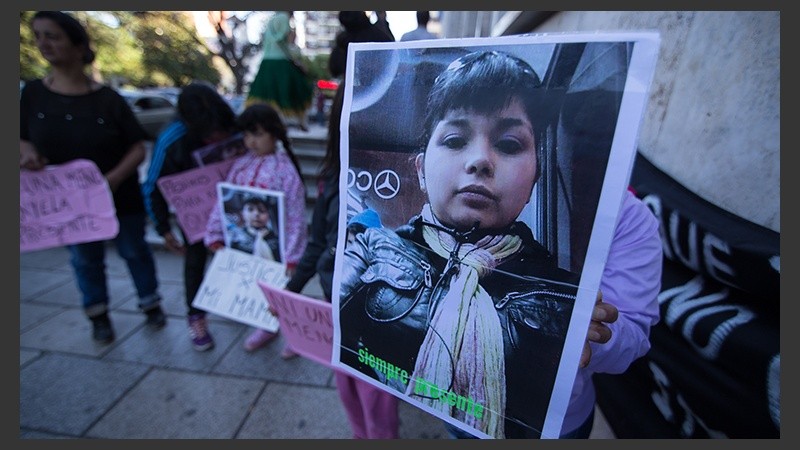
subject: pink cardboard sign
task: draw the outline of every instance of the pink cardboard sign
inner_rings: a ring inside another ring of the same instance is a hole
[[[262,290],[270,307],[276,311],[280,326],[281,334],[295,352],[311,360],[331,367],[331,361],[333,337],[332,310],[332,305],[327,302],[275,287],[259,281],[258,285]]]
[[[210,213],[217,203],[217,183],[223,181],[234,161],[233,159],[223,161],[163,177],[157,180],[157,184],[167,203],[174,211],[178,223],[186,235],[189,245],[204,239],[203,238]]]
[[[119,228],[113,198],[106,179],[93,162],[85,159],[81,159],[58,165],[51,165],[40,171],[31,171],[20,169],[20,253],[67,245],[109,239],[117,235]]]

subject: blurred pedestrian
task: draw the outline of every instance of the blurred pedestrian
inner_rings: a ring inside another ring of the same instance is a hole
[[[427,30],[427,25],[430,19],[430,11],[416,11],[416,18],[418,27],[402,35],[400,41],[407,41],[431,39],[439,39],[437,35],[432,33]]]
[[[396,41],[395,37],[392,32],[388,23],[386,11],[374,11],[376,18],[375,25],[381,30],[388,35],[391,39],[391,41]]]
[[[167,321],[162,309],[155,263],[151,250],[144,238],[146,217],[137,171],[146,154],[146,134],[127,103],[115,90],[93,79],[86,69],[94,60],[95,55],[85,28],[71,15],[58,11],[37,11],[30,22],[37,48],[49,65],[49,72],[44,78],[28,82],[23,89],[20,100],[20,167],[31,170],[42,170],[46,164],[61,164],[78,159],[88,159],[94,162],[105,176],[113,195],[120,231],[113,240],[120,256],[124,259],[136,289],[139,309],[146,315],[146,323],[153,328],[163,327]],[[107,284],[104,240],[67,246],[78,286],[82,294],[83,309],[93,326],[93,339],[106,344],[114,339],[114,331],[108,314],[109,296]]]
[[[383,31],[376,25],[371,23],[368,17],[364,11],[339,11],[338,18],[340,23],[344,29],[336,35],[334,46],[331,51],[329,61],[329,70],[333,78],[343,78],[346,66],[347,49],[350,42],[393,42],[394,38]]]
[[[179,228],[181,240],[174,236],[169,208],[161,192],[155,185],[159,178],[196,168],[197,164],[192,154],[198,148],[227,139],[236,133],[235,114],[229,105],[211,85],[201,82],[193,82],[182,89],[178,99],[177,113],[175,119],[162,130],[154,145],[146,180],[142,187],[146,205],[156,231],[162,237],[168,250],[183,255],[183,270],[185,299],[190,337],[194,350],[205,351],[214,347],[214,341],[208,329],[205,311],[191,305],[202,283],[209,253],[202,240],[190,244],[183,230]]]
[[[300,49],[295,42],[295,32],[290,21],[294,11],[276,11],[267,22],[263,36],[263,54],[259,69],[251,85],[246,102],[246,106],[261,102],[266,103],[277,109],[285,121],[296,120],[302,131],[308,131],[306,114],[312,103],[313,87],[303,63]]]

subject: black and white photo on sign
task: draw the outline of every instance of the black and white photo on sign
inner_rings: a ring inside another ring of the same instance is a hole
[[[285,247],[284,218],[284,193],[279,191],[243,186],[225,182],[217,183],[218,199],[222,213],[223,228],[225,241],[225,246],[231,248],[281,263],[284,263]]]
[[[557,438],[586,335],[612,233],[630,173],[637,131],[656,61],[657,33],[620,34],[544,35],[387,43],[354,43],[350,45],[342,121],[341,189],[348,195],[340,210],[340,235],[334,279],[333,306],[335,324],[333,365],[389,392],[481,438]]]

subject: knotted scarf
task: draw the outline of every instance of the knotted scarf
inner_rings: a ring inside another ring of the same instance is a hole
[[[447,389],[485,407],[481,420],[439,398],[421,398],[422,402],[496,438],[504,438],[505,384],[505,367],[502,328],[492,299],[479,283],[481,277],[491,273],[500,261],[518,251],[522,241],[520,237],[513,235],[486,236],[474,243],[458,242],[452,234],[428,225],[423,225],[423,237],[432,250],[448,260],[443,276],[451,275],[448,292],[438,305],[419,351],[414,371],[414,380],[421,379],[440,388],[446,396]],[[423,206],[422,216],[425,222],[438,224],[431,211],[430,204]],[[416,382],[410,382],[407,391],[410,396],[414,391]]]

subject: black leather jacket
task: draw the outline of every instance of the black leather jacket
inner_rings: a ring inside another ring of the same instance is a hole
[[[394,231],[382,228],[369,228],[345,249],[340,291],[341,361],[385,383],[382,374],[358,362],[358,351],[365,348],[371,354],[413,373],[416,357],[437,304],[447,293],[449,282],[441,275],[447,261],[428,249],[421,235],[421,217],[416,216],[409,224]],[[507,390],[506,437],[539,437],[550,397],[577,291],[578,276],[558,268],[552,256],[535,240],[526,224],[518,222],[504,231],[518,234],[523,240],[522,250],[498,266],[493,273],[483,277],[479,283],[492,297],[503,329]],[[402,390],[404,386],[396,385],[395,389]]]

